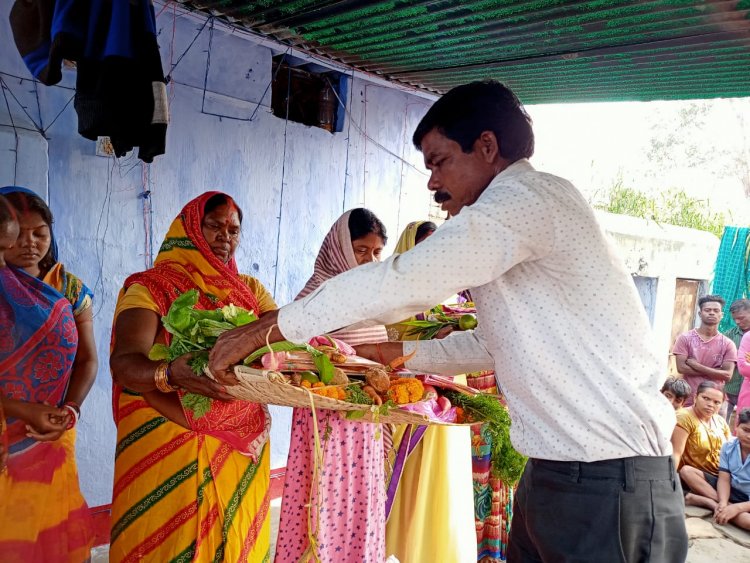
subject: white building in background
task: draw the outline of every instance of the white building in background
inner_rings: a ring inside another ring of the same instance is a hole
[[[597,211],[597,216],[604,230],[619,250],[634,281],[653,329],[657,344],[664,350],[665,375],[670,368],[668,364],[670,351],[677,335],[695,326],[697,300],[699,296],[708,293],[720,242],[716,236],[704,231],[664,224],[659,224],[639,218]]]

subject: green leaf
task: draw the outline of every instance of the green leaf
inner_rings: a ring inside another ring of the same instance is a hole
[[[205,373],[205,369],[207,368],[209,359],[209,355],[207,351],[202,351],[195,354],[195,355],[188,363],[189,366],[194,373],[198,375],[201,375]]]
[[[194,419],[198,419],[205,415],[211,409],[211,399],[202,395],[191,393],[187,393],[182,396],[181,401],[184,407],[192,411]]]
[[[271,351],[275,352],[288,351],[308,351],[312,350],[319,353],[317,350],[306,344],[297,344],[287,341],[279,341],[281,342],[272,343],[270,347],[266,346],[262,347],[251,354],[244,360],[244,365],[249,365],[253,362],[261,357],[265,354]]]
[[[334,375],[334,367],[328,356],[316,350],[317,354],[313,354],[313,361],[318,371],[321,382],[328,386]]]
[[[148,358],[153,361],[162,361],[169,360],[170,354],[170,348],[163,344],[154,344],[150,350],[148,354]]]
[[[436,326],[434,325],[442,326],[443,323],[437,321],[419,320],[411,320],[409,321],[405,321],[401,323],[408,326],[417,327],[421,327],[430,328]]]
[[[204,320],[221,321],[225,321],[224,316],[221,309],[205,310],[197,309],[193,309],[191,315],[198,321]]]
[[[235,327],[243,326],[248,324],[257,320],[258,318],[254,313],[245,309],[238,307],[233,304],[231,304],[222,308],[221,311],[226,322],[230,323]]]
[[[348,411],[344,417],[348,420],[356,420],[364,418],[366,413],[365,411]]]

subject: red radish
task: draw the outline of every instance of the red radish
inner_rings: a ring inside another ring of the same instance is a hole
[[[437,402],[439,409],[440,407],[441,414],[444,414],[448,412],[448,411],[451,407],[452,406],[448,398],[444,396],[441,396],[437,398]]]
[[[263,368],[270,370],[279,370],[284,364],[288,358],[288,352],[268,352],[262,356],[261,361]]]
[[[434,386],[427,384],[423,385],[424,390],[423,395],[423,400],[436,399],[438,398],[438,394],[436,389]]]

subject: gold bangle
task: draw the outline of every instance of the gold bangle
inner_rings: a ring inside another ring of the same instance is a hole
[[[154,380],[156,389],[164,393],[168,393],[177,391],[177,389],[171,385],[168,380],[169,370],[169,362],[162,362],[156,367],[154,374]]]

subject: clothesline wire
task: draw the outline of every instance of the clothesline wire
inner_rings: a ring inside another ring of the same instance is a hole
[[[45,138],[47,138],[47,134],[54,124],[75,98],[75,92],[61,109],[46,128],[42,126],[42,116],[38,90],[39,81],[34,79],[25,78],[0,71],[0,84],[5,92],[6,88],[15,101],[33,124],[34,129],[26,128],[13,124],[12,127],[37,132]],[[23,81],[27,81],[32,82],[34,86],[34,90],[39,118],[39,126],[28,112],[25,107],[15,95],[10,87],[3,78],[3,75]],[[10,116],[10,107],[7,103],[9,114]],[[63,87],[59,87],[63,89],[70,90],[69,88]]]
[[[351,141],[351,134],[352,120],[349,118],[347,128],[347,136],[344,178],[344,184],[342,202],[342,214],[346,209],[346,201],[349,173],[349,156]],[[353,70],[350,77],[349,94],[349,107],[351,107],[353,99],[354,83],[354,74]]]
[[[291,67],[288,67],[287,91],[286,102],[286,111],[284,129],[284,139],[282,161],[282,168],[281,183],[279,199],[279,214],[277,218],[277,233],[281,233],[281,228],[283,209],[283,201],[285,182],[285,172],[287,141],[287,131],[289,120],[290,92],[291,88]],[[277,234],[276,241],[276,253],[274,265],[274,278],[273,295],[277,296],[278,267],[280,252],[280,243],[281,237]],[[279,64],[277,70],[281,68],[281,64]]]
[[[267,93],[270,88],[275,81],[284,61],[286,60],[286,56],[290,51],[292,47],[288,47],[286,51],[283,53],[279,63],[270,81],[267,85],[256,106],[249,120],[251,121],[253,120]]]
[[[2,76],[0,74],[0,85],[2,86],[5,96],[5,90],[7,90],[24,113],[29,119],[33,125],[37,130],[40,134],[44,135],[44,131],[36,122],[26,109],[24,105],[20,102],[13,92],[7,84]],[[6,95],[6,106],[7,104],[9,113],[10,113],[10,109]]]
[[[103,278],[105,243],[108,230],[111,201],[111,196],[112,178],[116,160],[114,156],[107,159],[107,179],[105,196],[101,208],[96,230],[96,236],[95,245],[98,269],[96,282],[94,286],[94,293],[96,294],[99,288],[104,289],[104,282]],[[99,305],[98,309],[94,312],[93,317],[97,318],[103,307],[105,299],[98,299]],[[105,214],[106,207],[106,221],[103,236],[99,236],[103,219]],[[98,246],[101,240],[101,252]],[[112,160],[112,166],[109,165]]]
[[[399,155],[395,153],[367,134],[354,120],[349,110],[341,99],[337,91],[333,86],[329,78],[325,77],[328,83],[339,103],[344,110],[350,121],[350,124],[354,126],[366,139],[370,141],[382,150],[397,159],[423,176],[427,176],[427,173],[417,167]]]
[[[15,185],[17,181],[18,156],[19,144],[19,139],[18,132],[16,128],[10,108],[9,102],[7,97],[6,90],[7,88],[3,80],[0,84],[2,89],[5,102],[13,130],[15,142],[14,155],[14,175],[13,184]]]
[[[174,71],[186,55],[190,50],[201,34],[205,28],[209,23],[214,21],[214,16],[209,16],[188,45],[187,47],[178,58],[176,62],[172,65],[170,71],[166,77],[167,81],[171,81],[171,76]],[[213,29],[213,23],[212,26]]]
[[[42,130],[42,132],[46,137],[46,133],[51,129],[54,124],[75,98],[75,93],[66,103],[63,107],[53,119],[50,123],[48,127]],[[40,116],[41,118],[41,113]]]
[[[243,122],[252,122],[266,95],[269,90],[276,79],[279,71],[287,55],[291,48],[282,54],[282,58],[275,71],[259,99],[253,112],[249,118],[239,117],[207,111],[205,109],[205,100],[208,90],[207,85],[210,67],[214,26],[213,23],[209,29],[209,40],[203,86],[201,110],[201,114],[217,117],[220,119],[226,119]]]

